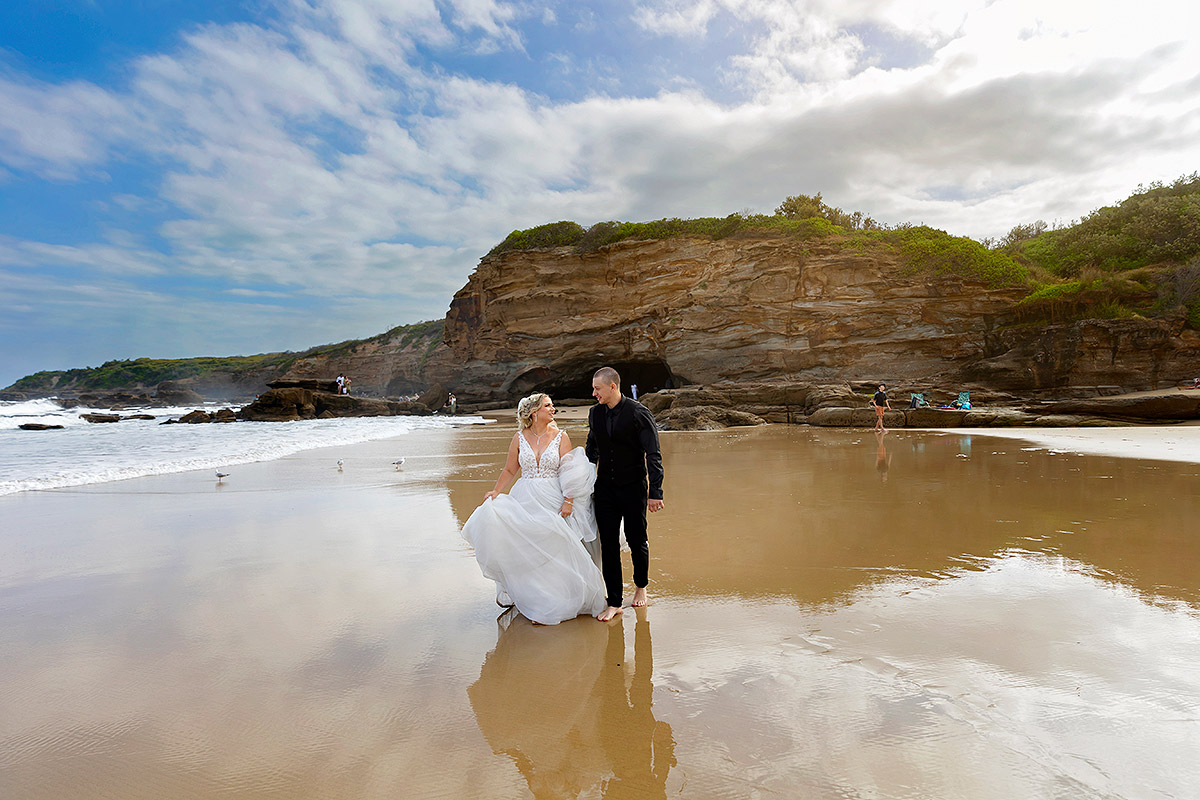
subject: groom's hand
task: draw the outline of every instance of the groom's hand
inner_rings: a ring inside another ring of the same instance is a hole
[[[649,499],[647,505],[649,512],[653,513],[662,510],[664,507],[664,501],[661,499]]]

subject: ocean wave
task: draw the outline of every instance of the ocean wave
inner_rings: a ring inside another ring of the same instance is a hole
[[[33,432],[17,430],[15,426],[0,431],[0,496],[21,492],[103,483],[111,481],[273,460],[311,449],[352,444],[403,435],[416,430],[486,422],[480,417],[391,417],[349,418],[287,422],[244,422],[224,424],[160,426],[160,421],[192,409],[149,409],[161,415],[159,420],[127,420],[111,424],[65,423],[69,417],[36,413],[42,410],[35,406],[23,409],[22,421],[52,420],[48,424],[66,424],[63,430]],[[44,401],[30,401],[0,409],[3,418],[13,418],[12,406],[31,406]],[[86,409],[57,410],[78,418]],[[122,415],[138,412],[127,408]]]
[[[127,407],[116,410],[106,407],[78,406],[67,409],[62,407],[52,398],[26,401],[0,401],[0,430],[17,429],[21,424],[32,423],[61,425],[65,427],[93,425],[82,418],[85,413],[130,415],[137,414],[150,414],[160,421],[181,416],[195,409],[205,410],[210,412],[230,405],[215,403],[175,407]]]

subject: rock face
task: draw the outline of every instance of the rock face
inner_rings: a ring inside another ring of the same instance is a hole
[[[165,381],[158,384],[155,390],[155,400],[160,404],[182,406],[200,404],[204,402],[204,397],[188,386],[178,381]]]
[[[331,384],[334,376],[344,374],[352,378],[352,390],[355,395],[369,395],[379,397],[395,397],[422,393],[432,385],[440,382],[451,387],[457,387],[458,369],[450,350],[442,342],[442,327],[439,323],[428,326],[429,330],[417,331],[402,329],[349,347],[297,360],[283,377],[285,381],[310,380]],[[321,389],[307,384],[306,388]]]
[[[1200,419],[1200,395],[1169,394],[1137,397],[1107,398],[1103,397],[1086,399],[1059,401],[1025,409],[1043,414],[1088,415],[1116,419],[1155,420],[1159,421]]]
[[[1010,390],[1036,390],[1075,386],[1102,386],[1109,384],[1129,391],[1173,386],[1200,370],[1200,333],[1163,320],[1137,319],[1089,320],[1050,326],[1021,326],[985,332],[983,358],[965,365],[962,371],[964,381]]]
[[[1025,289],[996,289],[950,277],[904,277],[896,254],[863,253],[834,239],[807,243],[782,236],[757,235],[712,241],[700,238],[621,242],[584,255],[567,248],[511,252],[485,257],[451,303],[443,335],[461,372],[450,384],[463,402],[503,401],[536,390],[560,397],[587,397],[593,369],[609,363],[645,392],[691,384],[779,380],[830,383],[841,381],[919,381],[948,387],[1060,394],[1078,386],[1112,385],[1118,390],[1152,388],[1191,377],[1200,361],[1200,335],[1156,320],[1095,321],[1049,326],[1017,326],[1013,308]]]
[[[391,401],[320,392],[297,387],[271,389],[261,395],[251,404],[242,408],[236,416],[240,419],[255,421],[286,421],[321,418],[408,415],[421,415],[430,413],[429,409],[419,403]]]

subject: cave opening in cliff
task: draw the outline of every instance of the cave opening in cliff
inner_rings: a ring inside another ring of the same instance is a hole
[[[548,370],[537,370],[535,375],[527,373],[526,388],[521,388],[520,393],[545,392],[557,400],[591,399],[592,393],[591,376],[600,366],[611,366],[620,373],[623,393],[631,395],[631,386],[637,385],[637,395],[641,395],[667,388],[675,388],[687,382],[673,374],[668,364],[661,359],[582,363],[552,372]]]

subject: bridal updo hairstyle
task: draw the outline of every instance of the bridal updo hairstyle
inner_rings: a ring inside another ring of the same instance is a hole
[[[540,407],[542,403],[549,396],[545,393],[535,393],[524,398],[519,402],[516,414],[517,418],[518,430],[521,431],[532,426],[532,414]]]

